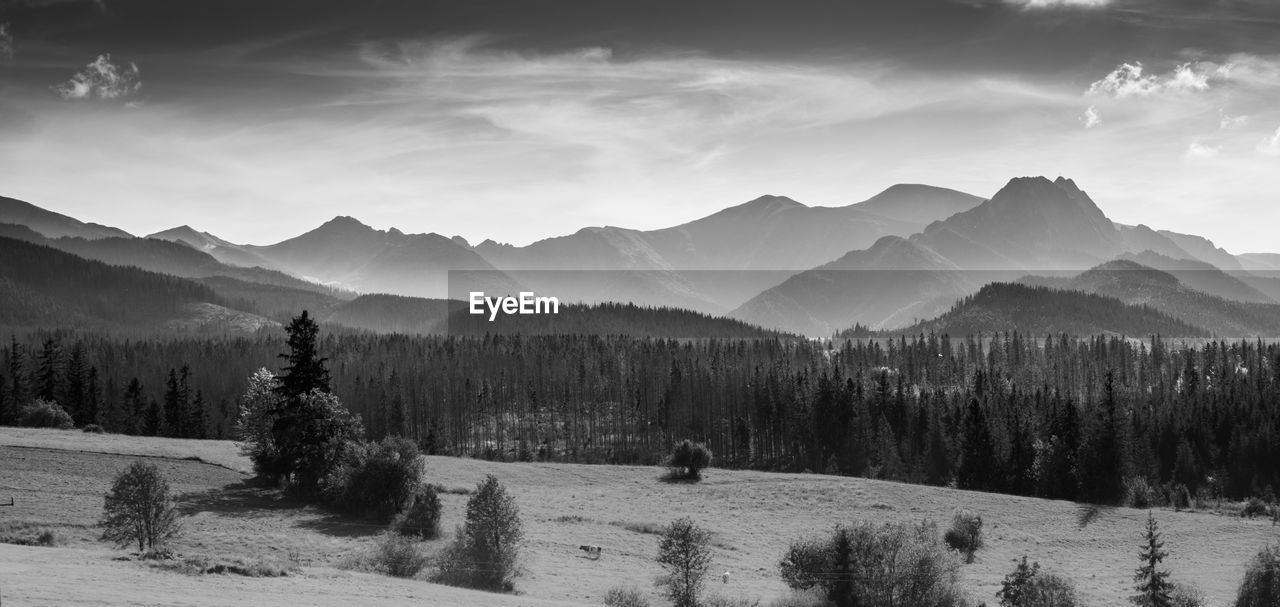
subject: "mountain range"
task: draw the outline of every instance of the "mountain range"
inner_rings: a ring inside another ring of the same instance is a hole
[[[897,184],[867,200],[844,206],[809,206],[784,196],[763,196],[680,225],[654,231],[595,226],[518,247],[486,240],[474,246],[461,237],[375,229],[344,215],[300,235],[269,245],[237,244],[185,225],[137,238],[120,229],[80,221],[19,200],[0,197],[0,235],[45,246],[89,260],[192,279],[238,310],[276,320],[300,306],[371,331],[439,332],[445,299],[465,300],[469,291],[510,294],[523,290],[555,295],[566,303],[630,303],[645,309],[680,308],[801,335],[826,336],[858,324],[876,330],[902,329],[951,313],[993,282],[1049,288],[1034,298],[1070,297],[1060,291],[1084,293],[1150,309],[1211,334],[1280,335],[1271,307],[1280,301],[1280,255],[1267,253],[1233,256],[1202,237],[1112,222],[1086,192],[1067,178],[1018,177],[988,198],[921,184]],[[979,305],[1009,299],[1011,287],[977,299]],[[1116,280],[1098,281],[1107,272],[1120,273]],[[369,299],[374,293],[410,299]]]

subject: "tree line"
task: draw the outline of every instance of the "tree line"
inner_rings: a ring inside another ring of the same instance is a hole
[[[653,464],[679,439],[707,443],[722,466],[844,474],[1064,499],[1117,500],[1133,478],[1185,494],[1228,497],[1269,496],[1280,479],[1280,345],[1256,341],[1184,343],[1111,337],[1027,336],[1015,333],[959,339],[943,335],[820,342],[777,338],[683,340],[629,337],[492,335],[473,337],[378,335],[327,332],[318,336],[317,349],[328,361],[333,395],[362,422],[370,436],[406,435],[427,452],[504,459]],[[127,338],[81,333],[33,333],[9,340],[0,369],[0,424],[19,424],[24,404],[37,397],[62,404],[80,426],[93,423],[113,432],[230,439],[249,377],[262,366],[274,369],[287,344],[281,331],[242,337],[183,336]]]

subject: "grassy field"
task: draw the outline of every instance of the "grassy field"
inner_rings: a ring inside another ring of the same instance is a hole
[[[274,490],[248,484],[247,465],[232,443],[95,435],[72,432],[0,429],[0,502],[13,495],[16,506],[0,509],[0,530],[56,529],[67,541],[55,548],[0,545],[0,596],[21,605],[94,604],[216,605],[270,597],[274,605],[400,604],[410,599],[443,605],[598,605],[608,587],[633,584],[657,598],[656,529],[676,517],[689,516],[714,532],[714,580],[707,585],[710,593],[768,603],[789,593],[777,575],[777,561],[790,540],[827,531],[837,522],[935,520],[943,527],[959,507],[984,516],[987,547],[962,572],[964,589],[972,600],[992,604],[1000,580],[1023,554],[1072,579],[1088,605],[1126,605],[1146,511],[1119,508],[1090,513],[1077,504],[839,477],[711,470],[701,484],[663,484],[655,468],[558,464],[506,464],[438,457],[427,458],[427,480],[445,487],[443,528],[450,531],[461,523],[468,489],[489,473],[501,479],[518,501],[526,528],[525,573],[517,582],[518,596],[492,595],[349,570],[375,544],[380,528],[293,503]],[[220,575],[188,575],[116,558],[126,554],[96,541],[95,523],[108,481],[136,455],[154,458],[179,494],[185,532],[174,548],[179,555],[215,561],[263,563],[290,573],[285,577],[255,578]],[[1280,529],[1267,522],[1211,513],[1157,511],[1174,579],[1198,585],[1213,605],[1229,605],[1242,576],[1245,562],[1264,545],[1280,541]],[[597,561],[577,549],[582,543],[605,547]],[[448,538],[428,543],[430,551],[439,550]]]

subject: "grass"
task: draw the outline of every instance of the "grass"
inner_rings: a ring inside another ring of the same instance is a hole
[[[201,555],[149,561],[153,568],[190,575],[235,575],[253,578],[264,578],[283,577],[301,572],[297,563],[268,558],[251,558],[220,556],[207,556]]]
[[[652,587],[659,534],[667,521],[686,516],[712,532],[716,545],[709,593],[762,605],[802,605],[810,597],[792,594],[777,574],[781,551],[793,540],[827,533],[833,525],[863,520],[876,524],[931,520],[945,526],[958,508],[981,512],[989,527],[982,558],[962,570],[962,587],[971,604],[990,603],[1012,561],[1024,555],[1073,580],[1084,603],[1101,607],[1126,605],[1146,511],[1118,507],[1090,508],[1073,503],[834,476],[719,470],[696,485],[657,482],[652,467],[529,463],[510,464],[433,456],[428,458],[429,481],[443,488],[471,487],[487,474],[495,474],[515,497],[525,526],[524,575],[517,580],[518,597],[483,594],[367,572],[362,560],[376,548],[385,527],[365,524],[288,500],[277,490],[246,483],[247,475],[185,458],[195,456],[204,461],[232,461],[238,456],[231,442],[166,440],[157,444],[133,437],[0,428],[3,493],[15,496],[18,505],[0,512],[15,522],[0,528],[0,534],[38,539],[40,528],[62,532],[71,542],[66,548],[50,549],[0,544],[0,577],[7,580],[4,595],[16,604],[127,604],[145,589],[149,602],[203,607],[234,602],[251,604],[273,596],[282,605],[408,604],[534,606],[597,604],[611,586]],[[160,563],[111,560],[126,553],[96,541],[103,492],[113,474],[132,460],[133,450],[155,457],[178,495],[184,530],[172,549],[182,556],[169,565],[191,575],[165,575]],[[1224,509],[1222,513],[1155,511],[1170,555],[1165,562],[1174,580],[1198,585],[1212,605],[1226,605],[1234,598],[1248,559],[1276,536],[1270,520],[1242,518]],[[442,529],[452,529],[463,522],[469,489],[442,490]],[[260,561],[262,573],[298,566],[302,576],[243,578]],[[590,559],[577,546],[603,546],[602,558]],[[428,557],[444,545],[440,541],[421,544]],[[26,581],[39,579],[66,580],[57,586]],[[729,585],[720,583],[721,572],[731,572]],[[58,444],[85,452],[56,450]]]
[[[57,547],[66,545],[70,542],[64,531],[28,521],[13,521],[15,522],[0,523],[0,543],[27,546]]]

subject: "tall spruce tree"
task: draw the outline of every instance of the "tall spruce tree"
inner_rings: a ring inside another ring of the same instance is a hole
[[[999,476],[995,469],[996,463],[994,444],[981,404],[977,398],[972,398],[964,416],[961,452],[961,459],[957,476],[958,482],[961,488],[980,490],[992,490],[995,481]]]
[[[61,351],[56,342],[53,338],[47,338],[44,342],[38,357],[38,366],[36,380],[36,397],[51,402],[57,402],[59,396],[59,368],[61,364]]]
[[[1173,603],[1171,597],[1173,586],[1168,580],[1169,572],[1160,568],[1163,560],[1167,555],[1153,513],[1149,512],[1147,524],[1140,556],[1141,563],[1134,576],[1138,593],[1130,598],[1132,602],[1139,607],[1172,607]]]
[[[329,371],[325,365],[327,359],[319,356],[318,349],[318,325],[304,309],[300,316],[293,318],[285,330],[288,336],[287,344],[290,351],[278,356],[288,360],[288,365],[282,369],[283,373],[277,377],[278,383],[276,390],[285,399],[295,399],[314,390],[327,393],[331,391]]]

